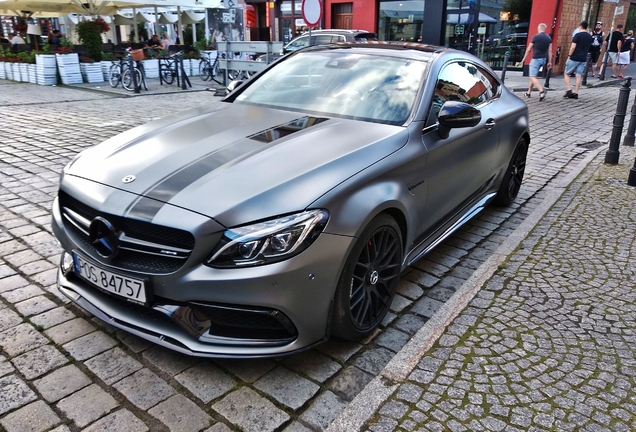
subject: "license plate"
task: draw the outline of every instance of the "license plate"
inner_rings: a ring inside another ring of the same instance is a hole
[[[146,297],[145,284],[143,280],[132,278],[108,271],[93,263],[85,259],[80,255],[74,252],[73,255],[75,272],[80,276],[97,287],[122,297],[144,303],[146,302]]]

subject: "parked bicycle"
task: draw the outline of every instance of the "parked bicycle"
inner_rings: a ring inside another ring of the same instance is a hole
[[[223,85],[223,73],[219,66],[219,53],[214,59],[214,61],[211,60],[211,53],[207,52],[206,53],[202,53],[202,57],[199,66],[199,70],[200,76],[203,81],[207,81],[212,80],[219,84]],[[203,57],[204,54],[207,57]]]
[[[131,50],[127,49],[125,56],[121,58],[119,62],[112,65],[109,71],[109,82],[112,88],[116,88],[121,81],[121,83],[123,88],[128,91],[134,91],[136,86],[142,87],[147,91],[147,85],[145,72],[142,61],[143,57],[143,51],[141,51],[141,59],[138,53],[133,54]],[[133,67],[131,71],[129,63],[129,58],[133,57]]]

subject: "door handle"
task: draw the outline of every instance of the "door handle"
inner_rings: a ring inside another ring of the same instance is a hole
[[[488,119],[485,124],[485,129],[487,130],[491,130],[496,125],[496,121],[495,120],[491,118],[492,119]]]

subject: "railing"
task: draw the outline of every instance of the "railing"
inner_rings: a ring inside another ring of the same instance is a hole
[[[227,41],[217,43],[217,48],[219,52],[225,53],[225,58],[222,56],[219,57],[219,68],[226,70],[226,84],[227,82],[227,70],[236,70],[250,72],[259,72],[265,69],[267,65],[275,59],[275,55],[279,54],[283,48],[283,42],[272,42],[260,41],[249,42]],[[265,54],[265,61],[241,60],[232,58],[234,52],[248,53]]]

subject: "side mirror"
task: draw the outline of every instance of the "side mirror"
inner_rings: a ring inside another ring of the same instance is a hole
[[[450,130],[454,128],[473,127],[477,125],[481,120],[481,113],[479,110],[472,106],[463,102],[453,101],[447,101],[442,106],[438,114],[438,133],[442,139],[448,138]]]
[[[230,82],[226,89],[226,94],[228,94],[235,90],[243,84],[245,82],[242,80],[234,80]]]

